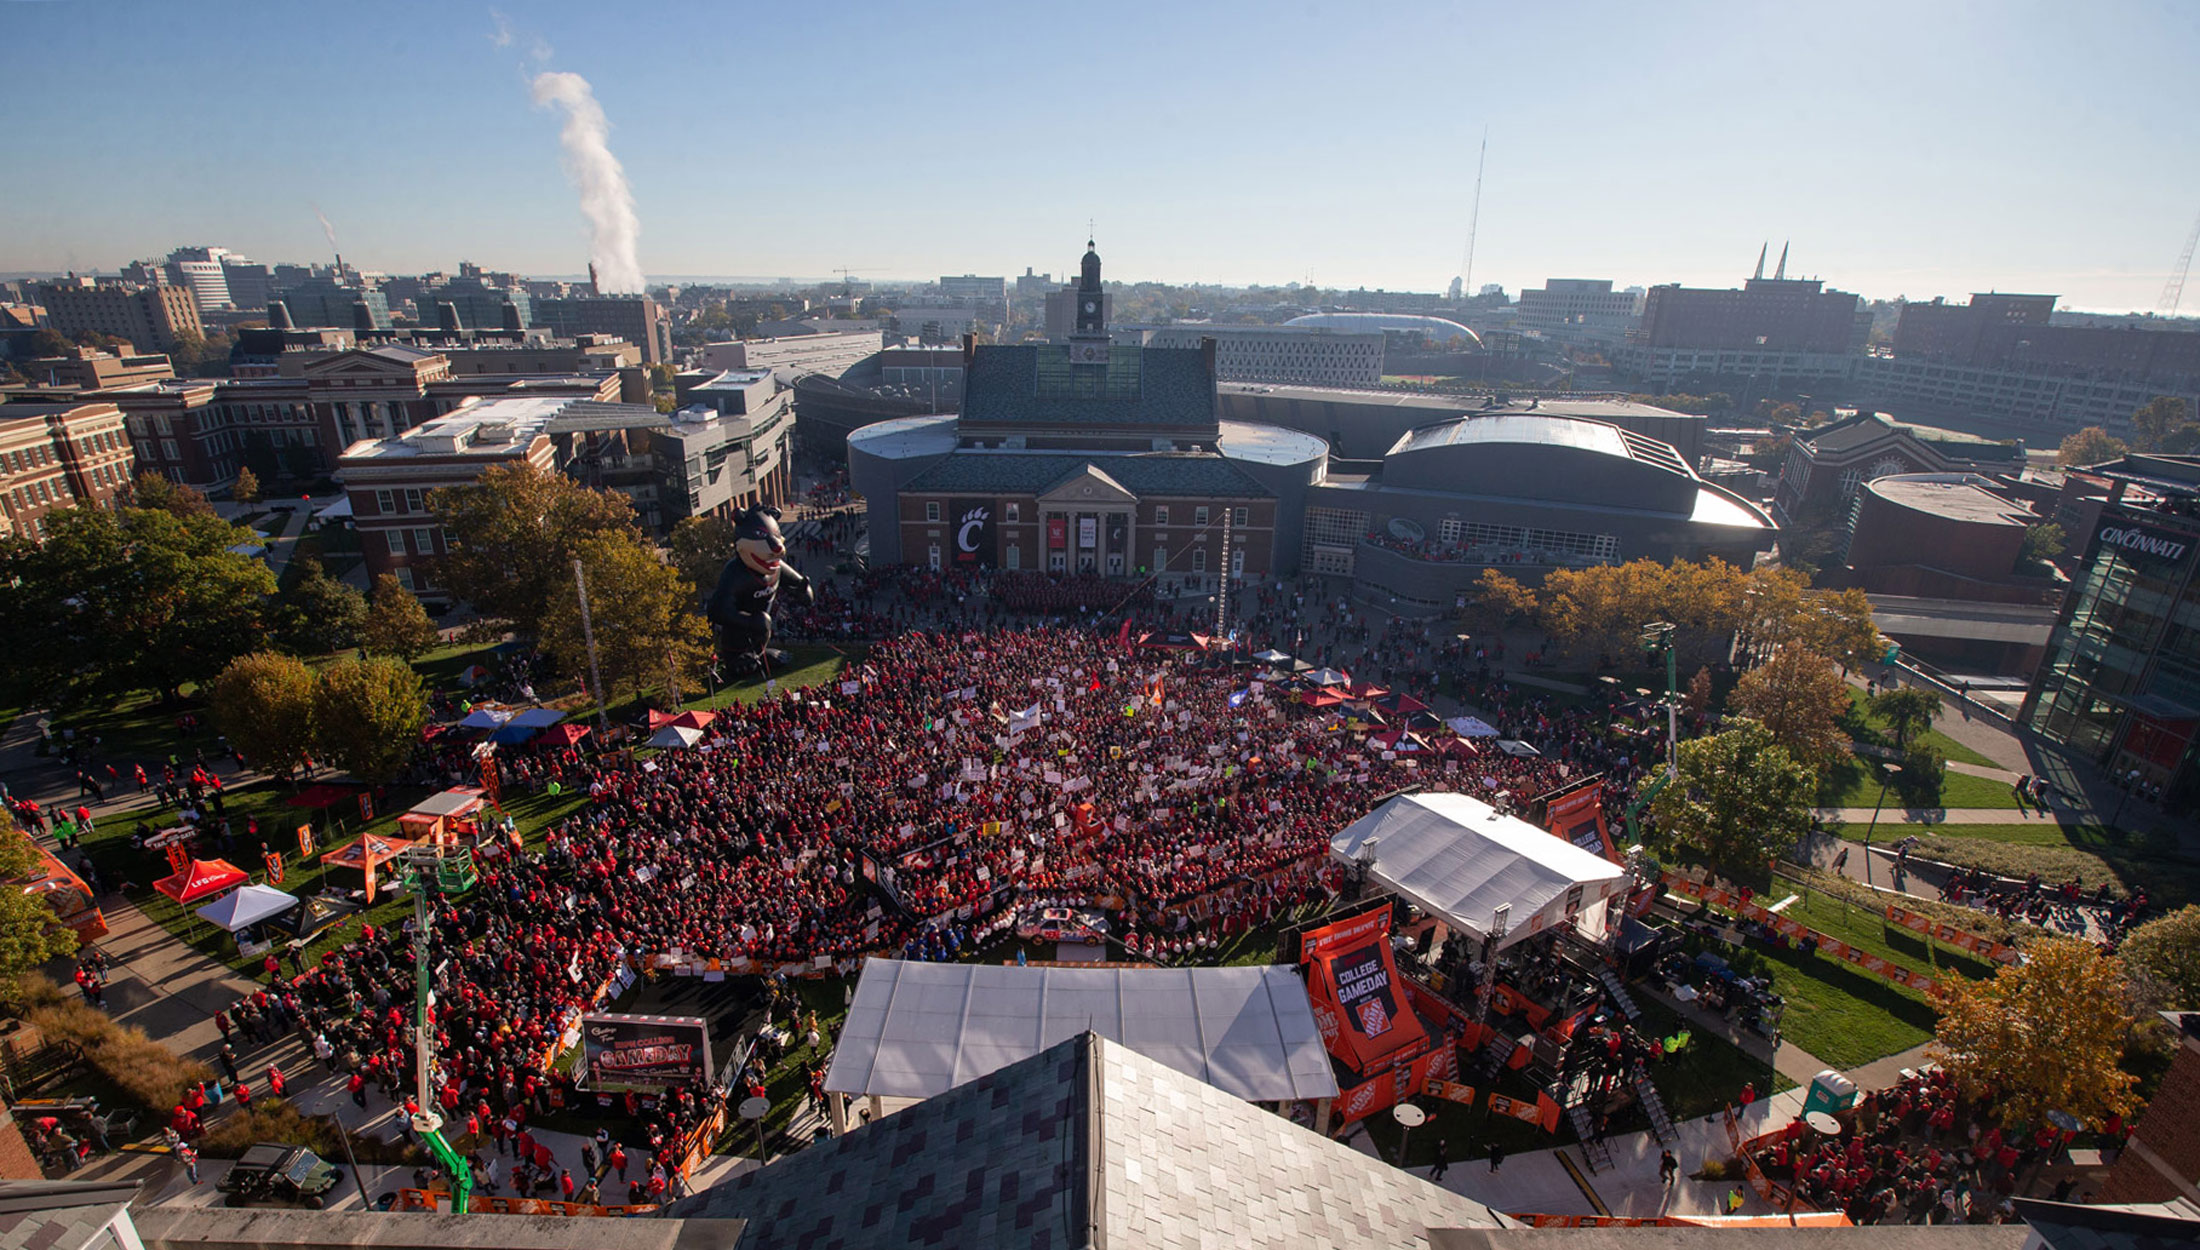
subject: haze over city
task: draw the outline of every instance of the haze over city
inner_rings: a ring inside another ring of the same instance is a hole
[[[2058,293],[2067,309],[2152,310],[2200,206],[2195,10],[2171,4],[1576,5],[1537,10],[1479,4],[1110,6],[664,6],[646,23],[613,21],[596,5],[108,6],[0,4],[0,53],[17,101],[0,160],[19,180],[0,212],[0,272],[106,271],[188,241],[220,244],[266,260],[328,260],[323,212],[350,263],[391,274],[450,267],[463,258],[519,273],[580,274],[590,231],[560,157],[571,112],[542,74],[601,106],[609,152],[630,180],[640,272],[649,277],[821,278],[845,266],[875,280],[1066,267],[1091,221],[1118,279],[1439,289],[1464,269],[1480,142],[1489,138],[1472,280],[1517,290],[1556,275],[1727,286],[1746,275],[1761,243],[1793,240],[1793,271],[1878,299],[2018,290]],[[132,70],[152,51],[188,79]]]

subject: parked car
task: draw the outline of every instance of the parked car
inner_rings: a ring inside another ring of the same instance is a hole
[[[230,1168],[217,1185],[228,1206],[237,1207],[261,1202],[321,1209],[345,1177],[343,1172],[305,1147],[262,1142],[249,1148]]]

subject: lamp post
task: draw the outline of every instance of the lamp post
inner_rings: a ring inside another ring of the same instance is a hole
[[[1865,860],[1867,886],[1872,883],[1871,843],[1886,791],[1893,777],[1900,774],[1903,770],[1899,764],[1884,763],[1879,766],[1880,786],[1871,821],[1868,826],[1864,844],[1866,852]]]

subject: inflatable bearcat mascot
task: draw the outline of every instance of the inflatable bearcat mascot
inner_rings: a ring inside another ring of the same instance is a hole
[[[813,585],[799,571],[782,563],[786,547],[777,523],[778,509],[758,506],[735,516],[735,556],[726,563],[705,608],[712,626],[727,679],[741,679],[762,671],[766,662],[785,667],[789,660],[785,652],[771,649],[772,609],[781,596],[796,606],[807,606],[813,601]]]

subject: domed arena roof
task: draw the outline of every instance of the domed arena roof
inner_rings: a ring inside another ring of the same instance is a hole
[[[1597,420],[1533,413],[1507,413],[1498,415],[1468,416],[1420,427],[1404,434],[1386,455],[1382,479],[1387,487],[1635,508],[1688,515],[1706,486],[1670,445]]]
[[[1470,327],[1442,317],[1413,314],[1359,313],[1345,312],[1309,314],[1293,318],[1285,325],[1364,333],[1395,331],[1419,333],[1436,343],[1464,337],[1478,351],[1482,346],[1480,338]]]

